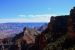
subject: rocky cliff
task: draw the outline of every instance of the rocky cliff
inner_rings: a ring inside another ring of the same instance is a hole
[[[74,20],[75,18],[75,6],[72,10],[71,8],[70,15],[56,16],[52,16],[49,23],[48,22],[48,26],[46,30],[41,33],[42,34],[44,35],[46,39],[44,40],[48,43],[43,43],[46,44],[43,48],[45,48],[45,50],[66,50],[64,49],[68,50],[72,50],[73,49],[74,50],[75,48],[75,24],[74,26],[75,22]],[[40,44],[40,46],[43,45],[43,44]],[[41,41],[39,42],[41,43]],[[40,36],[41,36],[41,35],[40,34]],[[43,49],[42,48],[42,50],[43,50]]]

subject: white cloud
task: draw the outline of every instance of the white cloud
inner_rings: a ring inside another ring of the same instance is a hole
[[[50,17],[53,16],[57,16],[53,14],[42,14],[40,15],[19,15],[19,18],[15,18],[5,19],[0,19],[1,24],[2,23],[11,22],[49,22],[50,21]]]
[[[55,14],[27,15],[27,16],[25,15],[24,17],[25,17],[25,20],[26,22],[49,22],[50,21],[50,18],[51,16],[57,16]],[[25,16],[26,16],[26,17]]]
[[[25,19],[27,23],[28,22],[49,22],[50,18],[51,17],[33,17],[35,18]]]
[[[26,15],[17,15],[20,17],[26,17]]]

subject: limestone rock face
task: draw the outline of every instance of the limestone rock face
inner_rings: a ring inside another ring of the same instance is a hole
[[[75,40],[75,6],[72,10],[71,8],[70,15],[68,18],[68,33],[70,38]]]
[[[63,15],[63,16],[62,15],[61,16],[52,16],[49,23],[48,23],[48,26],[47,29],[40,34],[43,34],[45,37],[48,44],[48,45],[51,45],[51,46],[49,46],[49,48],[51,48],[51,49],[49,49],[50,50],[54,49],[54,50],[56,49],[56,50],[58,50],[58,48],[60,48],[59,50],[63,49],[63,50],[66,48],[69,49],[69,47],[72,47],[72,46],[75,47],[74,45],[75,45],[75,7],[73,9],[72,8],[69,15]],[[56,45],[62,45],[57,47],[57,48]],[[56,44],[56,42],[60,44]],[[61,39],[64,39],[64,40],[61,40]],[[54,47],[54,48],[51,48],[51,47]],[[53,44],[51,44],[52,42]],[[52,46],[52,45],[54,45],[54,46]],[[58,40],[58,41],[57,40]],[[40,42],[41,43],[41,42]],[[63,42],[63,43],[62,43]],[[45,44],[45,43],[44,43]],[[48,47],[48,46],[47,46]],[[48,49],[48,48],[47,49]]]
[[[36,31],[36,30],[28,28],[25,28],[24,33],[23,39],[26,40],[27,45],[28,44],[35,43],[35,37],[39,34],[41,34]]]
[[[37,48],[34,46],[38,46],[34,43],[36,43],[35,39],[37,38],[35,37],[39,35],[42,34],[34,29],[32,29],[30,28],[26,27],[22,30],[24,31],[16,35],[13,39],[14,43],[20,48],[23,50],[34,50]],[[31,48],[32,49],[30,49],[30,48]]]

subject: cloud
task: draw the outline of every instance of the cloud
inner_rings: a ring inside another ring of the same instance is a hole
[[[19,17],[18,18],[14,18],[4,19],[0,19],[1,24],[2,23],[11,22],[27,22],[25,23],[30,22],[49,22],[50,21],[50,17],[53,16],[57,16],[54,14],[42,14],[40,15],[18,15]]]
[[[24,15],[25,21],[28,22],[49,22],[50,21],[50,17],[53,16],[57,16],[54,14],[43,14],[39,15]],[[23,17],[23,16],[22,15],[22,17]]]
[[[29,18],[35,17],[39,17],[50,16],[56,16],[56,14],[44,14],[34,15],[31,14],[27,15],[17,15],[20,17],[31,17]]]
[[[17,15],[20,17],[26,17],[26,15]]]
[[[49,22],[50,18],[51,17],[33,17],[35,18],[25,19],[27,23],[28,22]]]

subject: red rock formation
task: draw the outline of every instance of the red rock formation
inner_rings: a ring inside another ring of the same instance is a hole
[[[45,35],[46,34],[51,32],[54,39],[55,36],[55,39],[59,37],[60,36],[61,36],[65,33],[69,34],[68,35],[68,37],[67,38],[71,40],[75,40],[75,6],[72,10],[71,8],[70,15],[66,15],[62,16],[51,17],[51,19],[49,23],[48,22],[48,26],[46,30],[42,32],[40,36],[38,38],[39,43],[38,41],[39,45],[39,50],[43,50],[43,49],[46,45],[46,40],[47,42]]]
[[[68,18],[68,32],[69,38],[74,39],[75,39],[75,6],[72,10],[71,8],[70,15]]]
[[[39,33],[35,30],[33,29],[27,28],[25,29],[23,35],[24,33],[23,38],[23,40],[25,40],[27,44],[32,44],[33,43],[34,45],[35,41],[35,37],[39,34],[41,33]]]
[[[40,44],[39,42],[39,50],[43,50],[43,49],[46,45],[46,38],[44,34],[41,34],[39,40]]]

